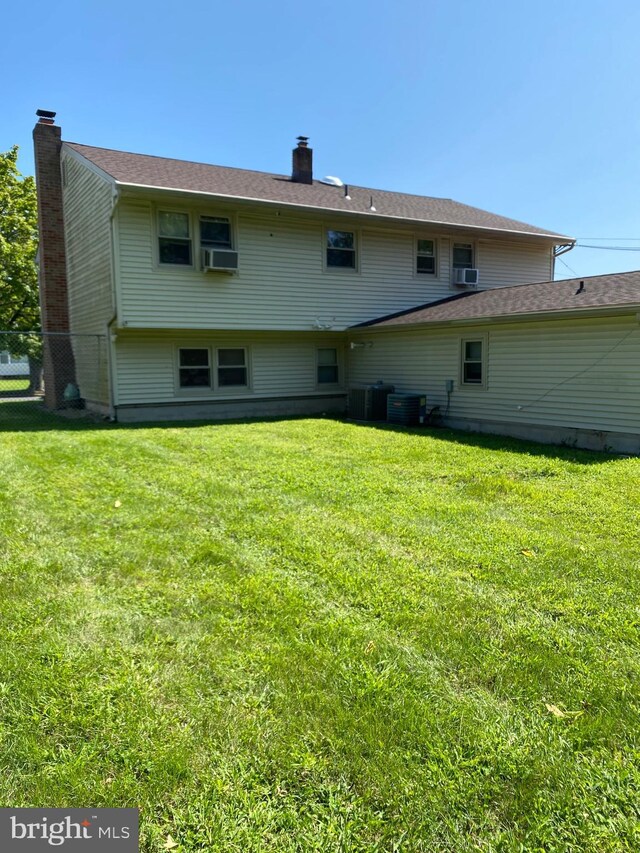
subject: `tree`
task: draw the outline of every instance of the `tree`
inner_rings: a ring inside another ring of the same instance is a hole
[[[17,168],[18,146],[13,146],[7,153],[0,153],[0,330],[23,333],[40,330],[40,316],[36,259],[38,232],[37,215],[37,200],[35,182],[32,177],[23,177]],[[40,337],[26,334],[0,334],[0,349],[7,349],[14,355],[29,355],[31,391],[39,390],[41,383],[41,370],[42,350]]]

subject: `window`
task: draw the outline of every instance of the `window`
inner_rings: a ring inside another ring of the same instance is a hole
[[[159,261],[163,264],[192,265],[192,246],[189,217],[187,213],[160,211],[158,215],[159,247]]]
[[[484,371],[484,356],[485,342],[481,339],[476,339],[472,340],[462,340],[461,384],[479,386],[483,385],[485,380]]]
[[[421,274],[429,274],[434,275],[436,271],[435,241],[431,239],[417,239],[416,266],[416,273]]]
[[[453,269],[470,269],[474,268],[474,249],[473,244],[467,243],[453,243],[452,256],[452,263]]]
[[[246,352],[244,348],[217,349],[217,374],[219,387],[240,386],[247,386],[247,375]]]
[[[228,218],[207,216],[200,216],[200,243],[202,248],[213,249],[232,249],[232,238],[231,223]]]
[[[318,384],[337,384],[339,380],[338,357],[336,348],[320,348],[317,352],[317,380]]]
[[[0,353],[0,364],[8,365],[10,362],[9,353],[4,351]]]
[[[179,383],[181,388],[198,388],[211,386],[211,374],[208,348],[181,348],[179,351]]]
[[[327,230],[326,257],[326,266],[331,268],[356,269],[356,247],[355,232],[343,231]]]

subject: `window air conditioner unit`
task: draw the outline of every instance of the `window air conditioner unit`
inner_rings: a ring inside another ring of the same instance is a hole
[[[479,279],[478,269],[453,269],[453,284],[461,286],[477,286]]]
[[[212,249],[202,248],[202,266],[205,271],[213,270],[228,271],[237,271],[238,267],[238,252],[230,249]]]

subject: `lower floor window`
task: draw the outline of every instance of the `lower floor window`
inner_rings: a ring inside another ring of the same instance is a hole
[[[483,352],[484,346],[483,340],[464,340],[462,343],[462,383],[466,385],[482,385],[484,381]]]
[[[226,348],[217,350],[217,375],[219,387],[238,386],[247,386],[247,375],[246,352],[245,348]]]
[[[248,382],[247,357],[245,348],[219,348],[215,350],[215,386],[211,360],[211,348],[179,348],[179,388],[217,388],[247,386]]]
[[[211,374],[208,348],[181,348],[179,351],[179,380],[181,388],[204,387],[210,387],[211,383]]]
[[[317,355],[317,378],[318,384],[337,384],[339,379],[337,348],[319,348]]]

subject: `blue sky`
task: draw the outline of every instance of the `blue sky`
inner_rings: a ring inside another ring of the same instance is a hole
[[[22,172],[32,174],[31,133],[37,108],[56,109],[65,139],[93,145],[282,173],[290,170],[290,152],[299,133],[311,137],[315,176],[338,175],[347,183],[451,198],[601,245],[640,247],[640,210],[636,200],[640,183],[640,6],[637,2],[460,0],[265,2],[246,0],[171,2],[35,2],[9,5],[3,12],[3,30],[15,37],[1,48],[4,67],[16,71],[7,87],[0,120],[0,149],[20,144]],[[640,268],[639,253],[575,248],[557,265],[558,278]]]

